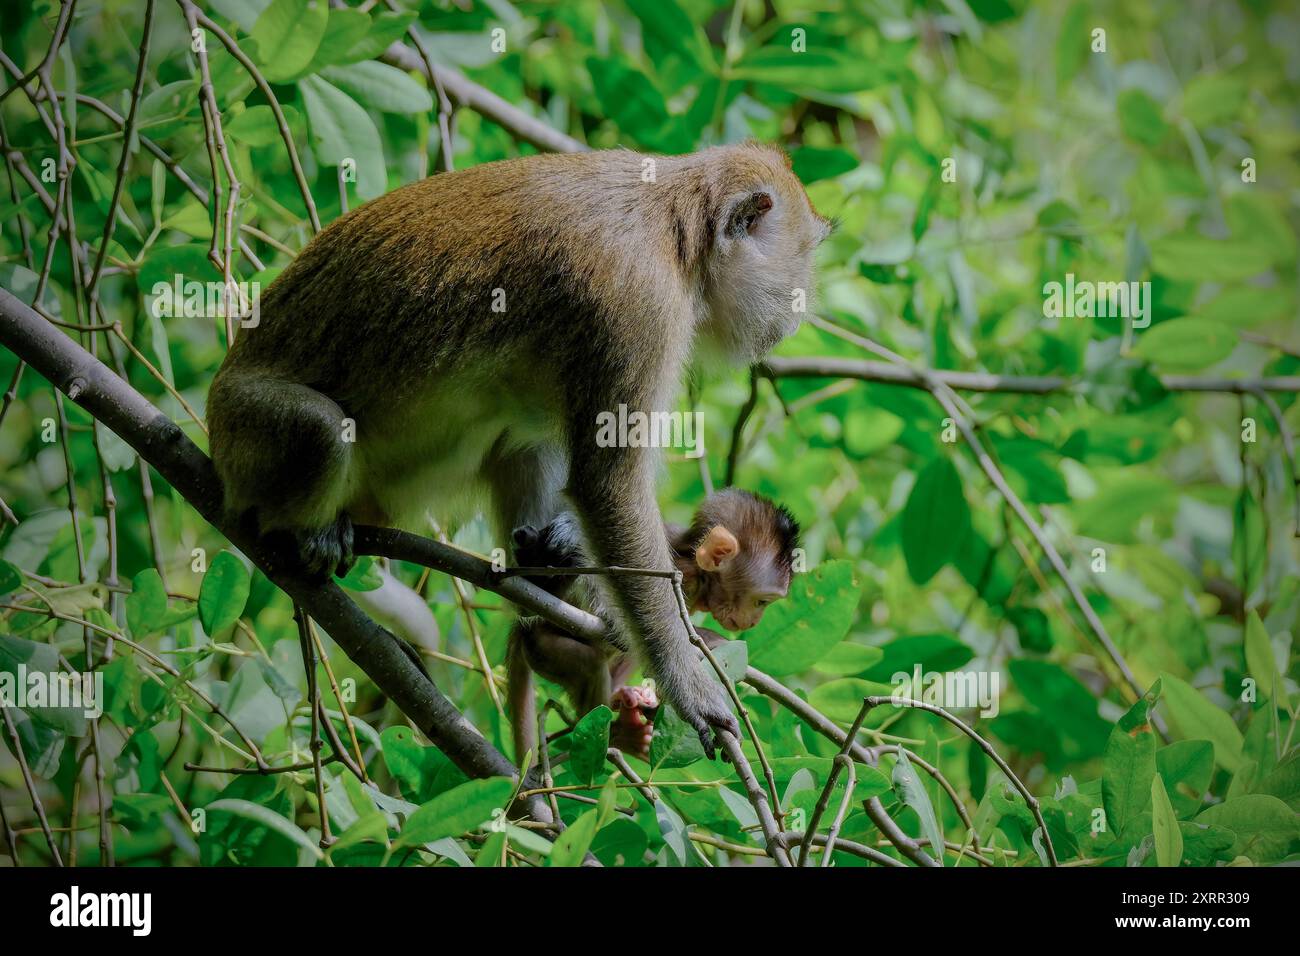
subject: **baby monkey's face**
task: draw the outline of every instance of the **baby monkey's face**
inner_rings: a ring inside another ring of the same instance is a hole
[[[701,585],[697,590],[693,609],[707,611],[726,629],[733,632],[745,631],[758,625],[768,605],[787,596],[790,583],[791,555],[784,555],[756,540],[749,540],[720,525],[711,529],[696,550],[695,561],[702,572]]]

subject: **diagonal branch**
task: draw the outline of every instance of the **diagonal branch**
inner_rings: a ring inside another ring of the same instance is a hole
[[[517,777],[517,769],[472,725],[410,659],[397,638],[364,614],[338,585],[307,580],[222,514],[220,485],[211,462],[177,425],[117,375],[8,291],[0,288],[0,342],[129,444],[170,483],[193,508],[243,552],[330,634],[336,643],[437,747],[468,775]],[[593,640],[605,640],[607,628],[601,618],[561,601],[517,574],[496,571],[488,560],[444,543],[391,529],[358,526],[355,530],[354,552],[385,556],[434,568],[495,593],[573,634]],[[735,738],[724,738],[724,746],[769,836],[769,851],[779,860],[788,853],[767,800]],[[936,863],[890,819],[877,798],[868,801],[868,815],[900,852],[917,864],[932,866]],[[750,669],[745,682],[800,713],[802,701],[775,681]],[[553,817],[541,794],[526,798],[529,813],[541,823],[552,823]],[[874,754],[854,743],[853,755],[874,765]],[[843,732],[832,726],[818,729],[843,743]]]
[[[976,432],[976,425],[958,408],[961,401],[952,388],[937,378],[933,371],[911,367],[903,358],[885,347],[818,317],[810,317],[808,321],[814,326],[883,358],[919,379],[921,385],[941,406],[961,433],[977,463],[1036,541],[1059,577],[1106,655],[1137,699],[1141,698],[1145,692],[1078,583],[1074,579],[1063,559],[1041,526],[1009,484],[982,444]]]
[[[325,629],[343,650],[425,735],[462,770],[472,776],[518,776],[515,768],[412,663],[395,638],[363,613],[335,583],[307,581],[222,515],[220,484],[210,461],[176,424],[99,361],[6,290],[0,288],[0,341],[105,426],[117,433],[160,473],[201,515],[228,538]],[[529,812],[541,822],[551,822],[550,811],[539,798],[528,802]],[[518,581],[516,587],[528,588],[527,582]]]
[[[557,152],[585,152],[589,148],[577,140],[537,119],[466,77],[455,69],[440,65],[433,66],[433,75],[430,77],[430,64],[415,50],[397,41],[379,58],[384,62],[405,71],[412,71],[423,74],[435,89],[440,87],[455,104],[469,109],[498,124],[515,136],[539,149]]]
[[[1044,394],[1070,391],[1078,382],[1057,376],[1023,376],[944,370],[920,370],[890,362],[826,356],[806,357],[770,357],[758,366],[760,374],[770,378],[841,378],[900,385],[930,391],[929,378],[956,391]],[[1227,393],[1300,392],[1300,376],[1282,376],[1258,378],[1206,378],[1191,376],[1162,376],[1158,380],[1166,390],[1173,392],[1223,392]]]

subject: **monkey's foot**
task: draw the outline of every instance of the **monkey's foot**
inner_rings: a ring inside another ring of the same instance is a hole
[[[299,560],[306,571],[314,577],[327,577],[332,574],[342,576],[346,574],[354,562],[353,547],[353,524],[347,513],[341,513],[334,523],[323,528],[297,532],[296,541]]]
[[[615,714],[615,720],[610,729],[610,743],[619,750],[643,759],[648,759],[653,732],[652,712],[660,705],[653,689],[641,686],[624,686],[615,690],[611,696],[610,705]]]

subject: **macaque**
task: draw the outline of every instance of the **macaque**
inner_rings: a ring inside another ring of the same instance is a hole
[[[762,497],[739,489],[726,489],[708,496],[698,508],[688,529],[665,524],[675,566],[682,574],[682,587],[690,610],[708,612],[729,631],[743,631],[758,625],[767,606],[788,594],[799,527],[787,510]],[[531,674],[535,672],[563,686],[580,716],[600,704],[609,704],[616,717],[610,731],[611,744],[627,753],[647,758],[653,730],[652,713],[659,704],[653,685],[628,686],[624,683],[635,662],[618,648],[579,639],[537,618],[522,618],[511,632],[508,654],[508,682],[516,760],[531,751],[536,758],[537,740],[536,714]],[[565,514],[542,530],[522,526],[514,532],[516,558],[522,567],[578,567],[588,564],[571,517]],[[587,586],[588,577],[547,575],[527,578],[566,601]],[[711,649],[725,639],[713,632],[696,628]],[[577,603],[599,602],[598,592]]]
[[[324,578],[350,564],[353,522],[425,531],[431,515],[445,527],[484,509],[501,541],[517,526],[544,527],[566,509],[576,513],[593,562],[670,570],[673,561],[654,494],[660,452],[654,440],[603,441],[600,420],[623,409],[648,417],[671,411],[688,362],[755,363],[795,330],[813,291],[813,253],[831,227],[813,208],[784,153],[752,142],[680,156],[647,156],[624,150],[524,157],[428,177],[357,207],[316,235],[260,298],[260,323],[241,331],[213,382],[207,408],[212,455],[229,515],[310,574]],[[715,732],[739,730],[728,699],[698,660],[666,579],[622,577],[601,582],[612,625],[713,756]]]

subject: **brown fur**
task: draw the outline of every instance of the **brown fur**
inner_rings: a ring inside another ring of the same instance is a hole
[[[349,559],[351,520],[423,529],[429,511],[450,522],[487,506],[500,534],[522,524],[544,525],[568,503],[578,512],[597,561],[632,566],[669,567],[670,557],[654,496],[656,449],[598,447],[595,417],[624,403],[635,411],[669,410],[687,362],[698,352],[753,362],[798,326],[790,301],[794,287],[812,293],[811,251],[827,230],[780,152],[747,144],[655,159],[656,182],[642,182],[643,156],[625,151],[522,158],[440,175],[403,187],[342,216],[313,240],[262,296],[260,324],[241,333],[213,382],[208,405],[212,452],[231,512],[293,535],[306,566],[321,573]],[[663,580],[621,579],[611,585],[611,609],[670,699],[703,736],[710,725],[735,728],[724,694],[697,668]],[[356,441],[341,440],[346,421],[355,423]],[[492,310],[501,289],[506,311]]]
[[[674,565],[683,575],[683,591],[692,610],[707,611],[731,630],[745,630],[759,624],[766,604],[788,595],[799,528],[787,509],[748,491],[732,488],[713,493],[700,504],[689,527],[665,526],[672,550]],[[529,752],[536,759],[537,731],[532,672],[562,686],[580,716],[611,699],[612,692],[624,682],[633,665],[621,648],[575,638],[539,619],[518,620],[509,637],[507,670],[515,759],[521,762]],[[527,566],[576,567],[589,563],[579,543],[571,539],[564,520],[527,536],[530,544],[519,548],[520,562]],[[715,570],[705,570],[699,549],[712,531],[723,529],[739,548]],[[575,601],[574,591],[585,591],[574,577],[546,576],[533,581],[565,600]],[[711,648],[724,639],[702,628],[698,630]],[[576,602],[593,610],[591,595],[579,595]]]

